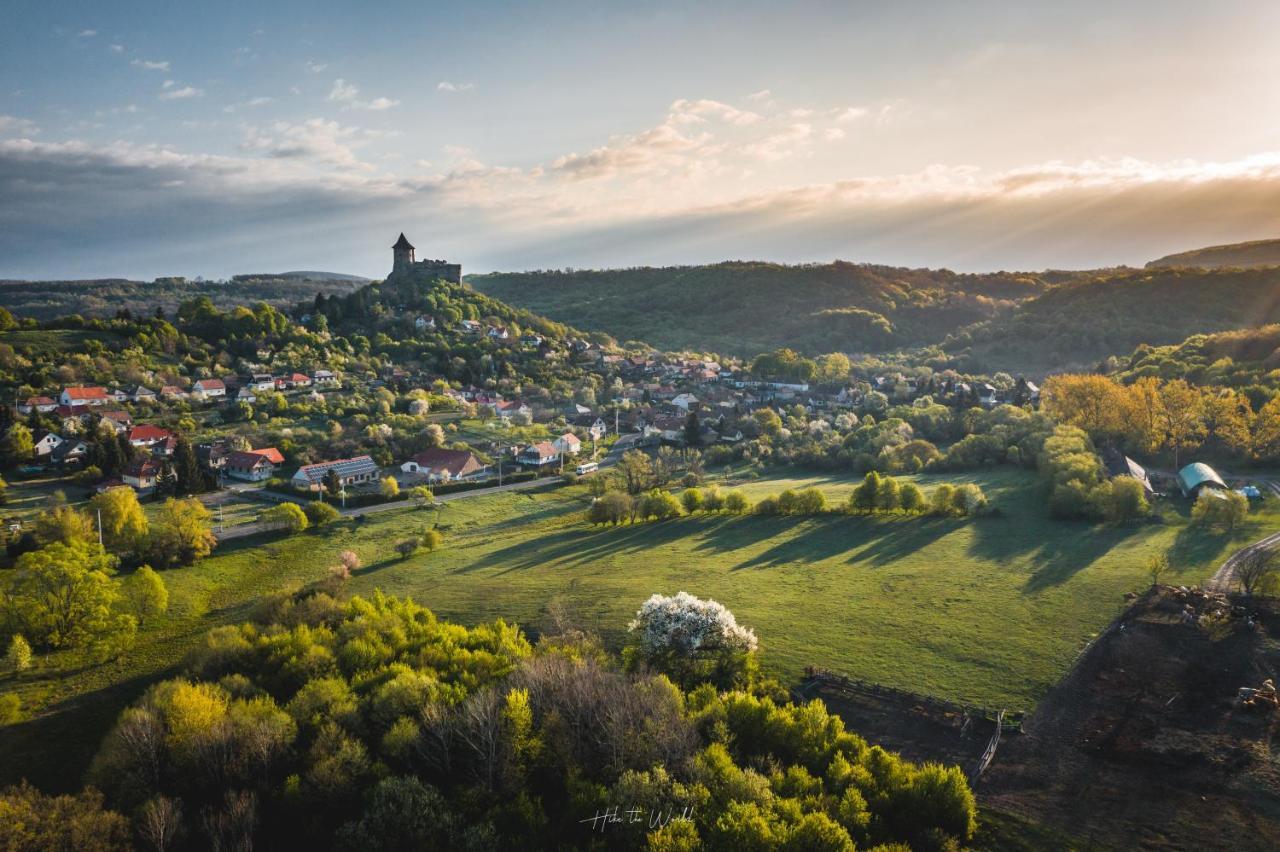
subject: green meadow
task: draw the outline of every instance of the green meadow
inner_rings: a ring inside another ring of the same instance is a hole
[[[120,662],[97,666],[48,657],[19,680],[0,681],[0,691],[16,691],[28,719],[0,730],[0,784],[24,775],[39,783],[68,788],[80,783],[64,767],[85,767],[119,710],[156,679],[177,673],[184,656],[211,627],[247,620],[261,596],[322,578],[344,548],[358,552],[363,563],[349,585],[351,593],[410,595],[446,618],[469,624],[503,617],[537,633],[552,603],[615,646],[625,640],[626,623],[649,594],[683,591],[721,601],[760,635],[766,669],[786,682],[795,682],[806,665],[819,665],[860,678],[973,703],[1028,710],[1068,668],[1079,649],[1123,608],[1125,594],[1148,584],[1143,565],[1149,554],[1170,553],[1174,582],[1195,583],[1209,575],[1229,551],[1266,533],[1276,516],[1265,509],[1232,534],[1212,534],[1187,525],[1184,506],[1166,508],[1163,523],[1111,526],[1051,521],[1035,476],[1018,471],[916,478],[926,490],[939,481],[978,481],[996,509],[995,515],[974,520],[826,515],[810,518],[703,516],[613,528],[592,527],[582,518],[589,498],[582,485],[460,499],[437,509],[397,509],[287,538],[265,536],[231,541],[203,563],[163,574],[171,595],[170,613],[141,632],[136,647]],[[841,501],[854,482],[847,478],[786,474],[743,483],[754,499],[787,487],[815,486]],[[435,524],[445,533],[444,549],[402,559],[392,550],[399,539]]]

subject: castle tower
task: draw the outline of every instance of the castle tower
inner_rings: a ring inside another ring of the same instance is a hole
[[[393,246],[393,272],[407,271],[412,266],[415,261],[415,248],[406,238],[402,231],[398,240]]]

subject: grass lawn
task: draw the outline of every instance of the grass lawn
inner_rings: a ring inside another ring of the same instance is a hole
[[[354,549],[365,563],[351,582],[352,592],[410,595],[445,617],[468,624],[500,617],[536,628],[550,600],[558,598],[587,626],[617,644],[633,611],[652,593],[684,591],[722,601],[761,636],[766,668],[789,683],[810,663],[866,679],[990,706],[1029,709],[1066,670],[1079,648],[1123,608],[1123,592],[1144,588],[1143,562],[1149,554],[1169,550],[1175,567],[1173,581],[1191,583],[1205,578],[1229,551],[1274,529],[1277,514],[1265,509],[1232,535],[1214,535],[1188,527],[1179,511],[1167,511],[1168,523],[1114,527],[1050,521],[1035,477],[1021,471],[1003,471],[970,476],[918,477],[924,488],[937,481],[979,481],[999,513],[977,520],[824,516],[815,518],[697,517],[631,527],[592,528],[581,517],[588,499],[584,487],[511,492],[456,501],[439,512],[445,549],[400,560],[392,550],[397,539],[435,523],[436,510],[397,509],[290,538],[259,537],[231,542],[199,566],[166,572],[172,610],[161,622],[144,630],[134,651],[118,664],[30,675],[15,683],[0,681],[0,690],[16,690],[32,719],[0,730],[0,784],[23,774],[50,786],[73,787],[80,779],[57,771],[62,767],[83,768],[122,706],[158,677],[170,674],[209,627],[245,620],[260,595],[321,577],[341,549]],[[852,485],[826,477],[787,477],[752,482],[753,497],[816,483],[836,499]]]

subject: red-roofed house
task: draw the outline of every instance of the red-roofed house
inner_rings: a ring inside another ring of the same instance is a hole
[[[128,440],[134,447],[148,447],[158,442],[165,441],[174,436],[169,430],[150,424],[141,424],[132,428],[128,434]]]
[[[526,447],[517,455],[517,460],[520,464],[533,467],[541,467],[559,462],[561,456],[552,442],[542,441]]]
[[[46,396],[37,396],[29,398],[17,406],[19,412],[23,414],[29,414],[33,411],[38,411],[44,413],[53,411],[58,405],[57,401]]]
[[[122,475],[122,479],[125,485],[131,486],[141,492],[150,491],[154,489],[161,470],[161,463],[153,458],[136,458],[125,470]]]
[[[417,454],[401,465],[402,472],[426,477],[431,482],[447,482],[459,479],[473,478],[483,474],[488,469],[473,452],[462,450],[453,450],[441,448],[433,448]]]
[[[63,389],[60,398],[60,403],[66,406],[89,405],[97,406],[105,404],[110,401],[107,391],[103,387],[91,386],[69,387]]]
[[[270,478],[274,474],[275,465],[265,453],[257,452],[235,452],[227,456],[224,468],[228,476],[245,481],[263,481]]]
[[[221,379],[199,379],[192,385],[192,396],[201,399],[222,398],[226,396],[226,385]]]

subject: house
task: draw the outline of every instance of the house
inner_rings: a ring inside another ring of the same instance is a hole
[[[198,399],[209,399],[222,398],[226,396],[226,385],[222,380],[210,378],[197,380],[193,385],[192,390],[192,396]]]
[[[540,347],[544,340],[542,336],[532,333],[525,333],[521,338],[522,345],[533,348]]]
[[[974,386],[977,393],[979,404],[988,408],[993,407],[997,402],[997,392],[995,387],[987,383],[980,383]]]
[[[424,316],[417,316],[414,322],[415,329],[419,331],[436,331],[436,323],[434,317]]]
[[[117,435],[125,431],[132,427],[133,423],[131,417],[127,412],[114,410],[102,413],[100,424],[108,425]]]
[[[174,435],[169,430],[150,424],[141,424],[129,430],[127,439],[133,447],[150,447],[158,442],[162,442]]]
[[[83,463],[88,454],[88,446],[85,442],[80,440],[65,439],[53,449],[50,457],[52,462],[63,467],[77,466]]]
[[[113,387],[107,390],[107,397],[114,402],[121,403],[128,402],[130,398],[128,393],[122,389]]]
[[[164,399],[175,400],[188,398],[190,394],[178,386],[169,385],[161,388],[159,396]]]
[[[161,463],[153,457],[140,457],[134,459],[126,468],[122,475],[123,483],[141,492],[150,492],[154,489],[161,472]]]
[[[312,376],[314,384],[335,385],[339,384],[339,379],[335,373],[326,369],[318,369],[313,371]]]
[[[312,378],[303,373],[293,372],[287,379],[289,386],[293,388],[305,388],[310,387],[313,383]]]
[[[554,439],[552,443],[556,451],[561,454],[568,455],[575,455],[581,451],[581,441],[578,437],[569,431]]]
[[[44,431],[36,433],[33,444],[35,457],[38,459],[51,456],[54,451],[64,440],[61,436],[53,432]]]
[[[449,482],[454,480],[479,477],[488,469],[473,452],[462,450],[453,450],[441,448],[433,448],[417,454],[401,465],[401,472],[425,477],[431,482]]]
[[[1138,480],[1149,498],[1156,491],[1151,486],[1151,482],[1144,467],[1118,450],[1112,450],[1102,455],[1102,463],[1107,467],[1107,475],[1114,479],[1119,476],[1128,476]]]
[[[1227,486],[1220,476],[1207,464],[1196,462],[1183,467],[1178,474],[1178,482],[1184,496],[1195,499],[1203,489],[1215,489],[1227,490]]]
[[[47,413],[56,409],[58,405],[58,401],[46,396],[34,396],[17,405],[18,411],[23,414],[30,414],[33,410],[42,413]]]
[[[681,393],[671,400],[672,404],[687,411],[692,407],[696,407],[699,403],[698,397],[690,393]]]
[[[134,403],[154,403],[157,399],[157,393],[149,388],[139,385],[134,388],[134,389],[129,395],[130,400]]]
[[[237,389],[233,397],[236,402],[241,402],[251,404],[257,402],[256,391],[256,385],[246,385]]]
[[[527,446],[521,450],[516,459],[520,464],[533,467],[542,467],[547,465],[560,463],[560,455],[553,443],[544,441]]]
[[[227,475],[233,478],[245,481],[263,481],[271,478],[275,470],[275,465],[266,453],[248,451],[250,452],[234,452],[226,457],[224,469]]]
[[[509,337],[509,330],[504,326],[496,326],[488,328],[487,335],[490,340],[507,340]]]
[[[62,406],[97,406],[106,404],[110,398],[105,388],[94,386],[86,386],[82,387],[67,387],[62,390],[59,400]]]
[[[507,401],[493,403],[494,413],[505,422],[516,416],[532,416],[532,409],[526,404],[518,400],[516,401]]]
[[[224,468],[230,451],[225,440],[213,441],[196,445],[195,451],[198,462],[205,468],[211,471],[218,471]]]
[[[253,449],[246,451],[263,456],[276,466],[282,465],[285,460],[283,455],[276,447],[267,447],[269,448]]]
[[[480,323],[474,320],[462,320],[459,325],[461,332],[465,334],[479,334],[481,329]]]
[[[347,486],[376,481],[380,471],[378,466],[367,454],[355,457],[305,465],[299,468],[292,478],[291,483],[296,488],[315,491],[323,488],[326,477],[331,470],[335,472],[342,486]]]

